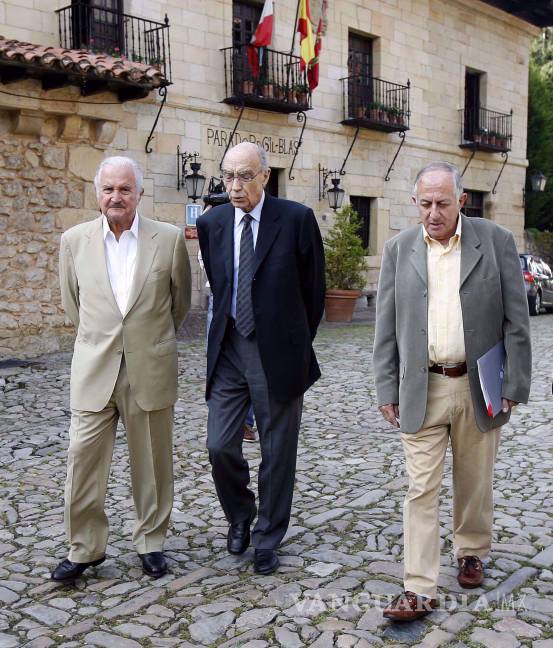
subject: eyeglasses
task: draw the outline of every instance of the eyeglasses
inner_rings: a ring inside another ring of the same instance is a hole
[[[240,184],[246,184],[254,180],[262,171],[261,168],[257,173],[253,174],[252,172],[241,172],[235,173],[228,171],[223,170],[222,175],[224,182],[228,184],[233,182],[235,179],[239,181]]]

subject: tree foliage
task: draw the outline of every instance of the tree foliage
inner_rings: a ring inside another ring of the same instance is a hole
[[[326,286],[331,289],[354,290],[363,288],[366,280],[366,274],[365,251],[358,233],[361,225],[359,217],[357,213],[349,203],[337,212],[334,223],[324,240],[326,269]]]
[[[532,48],[529,75],[528,132],[528,152],[529,167],[527,172],[525,222],[527,228],[533,227],[542,230],[553,231],[553,31],[547,29],[541,37],[535,41]],[[544,173],[548,179],[545,191],[541,193],[531,193],[530,177],[537,171]]]

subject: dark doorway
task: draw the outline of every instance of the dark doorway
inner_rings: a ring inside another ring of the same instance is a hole
[[[124,20],[123,15],[124,11],[123,0],[83,0],[72,3],[73,7],[72,15],[73,23],[73,39],[75,48],[86,48],[95,52],[99,52],[117,56],[127,53],[124,46]]]
[[[371,198],[359,196],[350,196],[350,201],[353,208],[357,213],[361,222],[358,234],[361,239],[364,249],[368,251],[370,240],[370,218]]]
[[[467,70],[465,76],[465,100],[464,123],[464,139],[470,141],[474,141],[475,137],[479,130],[480,126],[480,99],[481,73]]]
[[[254,33],[258,25],[262,11],[262,6],[256,3],[240,1],[233,1],[233,29],[232,33],[233,41],[233,45],[236,47],[249,44]]]
[[[466,190],[467,195],[467,199],[462,211],[466,216],[473,217],[484,217],[484,199],[485,193],[483,192]]]
[[[372,100],[373,52],[373,39],[355,34],[350,32],[348,38],[348,117],[352,118],[364,113],[368,105]]]
[[[271,171],[268,183],[265,189],[268,194],[274,197],[279,197],[279,175],[282,169],[275,168],[271,168]]]

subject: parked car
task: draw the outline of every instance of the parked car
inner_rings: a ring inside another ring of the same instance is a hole
[[[519,254],[520,262],[527,294],[530,315],[536,316],[540,314],[543,307],[549,312],[553,312],[553,272],[547,263],[542,259],[530,254]]]

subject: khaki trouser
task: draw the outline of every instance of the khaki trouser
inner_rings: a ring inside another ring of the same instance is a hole
[[[133,542],[139,554],[162,550],[173,503],[173,474],[172,441],[173,407],[147,412],[141,409],[133,398],[123,359],[112,397],[101,412],[72,411],[68,457],[68,468],[65,492],[65,527],[70,546],[69,560],[76,562],[91,562],[105,555],[108,533],[108,521],[104,509],[107,486],[114,446],[117,423],[120,415],[126,430],[133,496],[137,518],[133,535]]]
[[[475,555],[482,559],[487,557],[491,548],[493,517],[493,474],[501,428],[482,433],[476,425],[467,374],[456,379],[429,372],[428,396],[425,420],[420,431],[414,434],[401,434],[410,486],[404,502],[404,589],[428,597],[436,597],[440,560],[439,495],[447,446],[451,438],[453,461],[453,527],[455,556]]]

